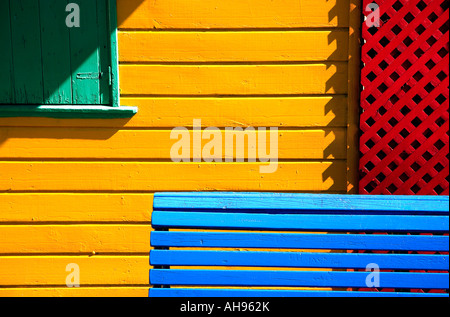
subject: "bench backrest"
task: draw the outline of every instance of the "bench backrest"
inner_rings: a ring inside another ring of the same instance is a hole
[[[251,296],[448,296],[449,279],[449,215],[448,196],[368,196],[300,194],[238,193],[156,193],[154,199],[151,241],[150,264],[155,267],[150,270],[150,296]],[[293,290],[234,289],[236,287],[287,287]],[[325,291],[320,288],[350,288],[364,291]],[[313,291],[299,291],[293,287],[319,288]],[[373,290],[389,290],[392,292],[373,292]],[[215,287],[232,287],[233,289],[219,289]],[[211,286],[215,289],[196,288]],[[185,288],[167,288],[171,286]]]

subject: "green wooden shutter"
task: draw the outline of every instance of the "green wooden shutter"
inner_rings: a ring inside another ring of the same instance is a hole
[[[42,104],[52,105],[63,104],[86,105],[111,105],[111,88],[110,84],[111,54],[107,0],[0,0],[0,42],[2,46],[0,53],[0,104]],[[80,8],[80,28],[69,28],[66,24],[66,18],[69,13],[66,9],[67,4],[72,2],[78,4]]]

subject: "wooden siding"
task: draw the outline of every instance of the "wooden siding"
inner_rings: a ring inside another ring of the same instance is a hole
[[[356,0],[200,0],[184,1],[117,0],[119,29],[118,39],[121,105],[138,106],[140,112],[131,119],[92,120],[36,118],[0,118],[0,296],[147,296],[150,223],[153,193],[159,191],[185,191],[208,190],[350,193],[355,183],[354,157],[358,153],[351,142],[354,135],[355,105],[353,89],[358,71],[355,62],[349,64],[349,56],[355,58],[358,42],[348,34],[357,35],[355,12],[360,9]],[[194,119],[202,119],[202,127],[279,127],[279,168],[274,174],[259,174],[259,166],[267,163],[174,163],[170,161],[170,130],[180,126],[192,128]],[[80,264],[81,288],[65,288],[66,266],[70,263]]]

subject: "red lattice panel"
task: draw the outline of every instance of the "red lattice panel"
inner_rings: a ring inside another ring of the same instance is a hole
[[[359,188],[361,194],[429,195],[449,195],[449,8],[449,0],[363,0],[363,8],[374,2],[378,5],[381,19],[379,27],[368,27],[367,23],[363,21],[362,30],[363,39],[362,54],[363,66],[361,80],[362,84],[361,105],[360,171],[361,175]],[[364,10],[366,17],[371,13]]]
[[[449,195],[449,23],[449,0],[363,0],[363,9],[373,2],[379,6],[380,23],[378,27],[370,27],[363,21],[362,32],[364,41],[362,49],[362,60],[363,64],[361,80],[362,85],[360,126],[361,130],[360,147],[361,154],[360,165],[361,178],[359,186],[361,194],[414,195]],[[360,288],[367,291],[394,291],[437,292],[437,290],[404,290]],[[365,250],[356,252],[371,253],[383,253],[378,251]],[[368,19],[372,12],[368,10],[363,12]]]

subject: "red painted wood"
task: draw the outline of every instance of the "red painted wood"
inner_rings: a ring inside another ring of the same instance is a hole
[[[364,21],[362,27],[363,44],[361,57],[363,64],[361,80],[362,85],[360,126],[361,130],[360,147],[361,154],[360,165],[360,194],[415,195],[449,195],[449,189],[449,53],[449,0],[363,0],[364,15],[368,18],[372,11],[366,11],[368,4],[376,2],[379,7],[380,27],[371,27]]]
[[[363,87],[361,94],[360,141],[360,179],[359,190],[361,194],[410,195],[449,195],[449,8],[449,0],[363,0],[364,15],[368,17],[373,12],[365,10],[370,3],[376,2],[379,7],[379,15],[381,19],[379,27],[369,27],[364,21],[362,27],[363,38],[361,83]],[[366,289],[373,291],[388,291],[385,289]],[[416,288],[413,292],[426,292]],[[438,290],[428,290],[427,292],[443,292]]]

